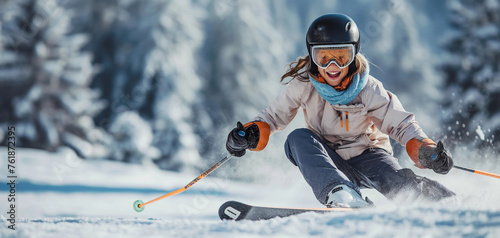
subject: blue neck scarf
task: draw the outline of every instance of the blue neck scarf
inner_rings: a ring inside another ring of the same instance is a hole
[[[345,105],[355,99],[361,91],[366,85],[368,80],[369,72],[369,67],[368,65],[363,75],[356,74],[353,79],[351,83],[347,89],[339,92],[329,85],[324,83],[321,83],[315,80],[309,75],[309,78],[316,90],[321,96],[323,98],[331,104],[334,105]]]

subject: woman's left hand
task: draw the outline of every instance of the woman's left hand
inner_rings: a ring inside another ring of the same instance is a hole
[[[441,174],[447,174],[453,167],[454,163],[451,155],[444,147],[443,143],[440,141],[435,145],[425,145],[420,148],[418,153],[421,166],[431,169],[435,172]]]

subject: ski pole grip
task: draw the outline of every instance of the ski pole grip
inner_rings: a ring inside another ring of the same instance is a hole
[[[432,154],[430,159],[432,160],[430,161],[433,161],[439,156],[436,154]]]
[[[236,129],[238,130],[238,135],[241,137],[245,137],[246,133],[245,132],[245,128],[241,122],[239,121],[238,120],[237,125]]]
[[[245,137],[246,133],[244,131],[240,130],[239,132],[238,130],[238,135],[241,137]]]

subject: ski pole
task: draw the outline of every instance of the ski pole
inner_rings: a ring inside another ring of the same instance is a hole
[[[155,202],[164,198],[170,197],[183,192],[199,181],[205,177],[220,166],[233,157],[232,155],[228,154],[228,155],[210,168],[201,174],[185,186],[179,189],[152,200],[145,203],[144,203],[140,200],[136,200],[133,205],[135,211],[137,212],[141,212],[144,210],[144,206],[151,203]]]
[[[478,170],[470,169],[454,165],[455,168],[469,172],[475,173],[478,174],[492,177],[500,179],[500,175],[495,174],[491,173]]]

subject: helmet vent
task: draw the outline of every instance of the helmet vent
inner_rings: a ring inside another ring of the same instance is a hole
[[[348,22],[345,27],[345,31],[348,32],[349,32],[349,31],[351,28],[351,22]]]

